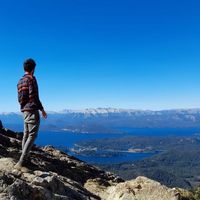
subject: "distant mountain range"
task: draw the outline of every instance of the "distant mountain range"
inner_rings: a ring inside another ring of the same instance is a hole
[[[62,130],[65,131],[97,133],[95,132],[122,132],[124,128],[200,128],[200,109],[183,109],[163,110],[159,111],[145,110],[125,109],[107,108],[98,108],[94,109],[93,108],[89,109],[79,110],[74,110],[66,109],[60,112],[48,112],[48,118],[46,121],[42,120],[42,130],[49,130],[58,131]],[[0,120],[2,120],[3,124],[9,127],[14,128],[21,128],[22,124],[22,118],[21,113],[0,113]]]

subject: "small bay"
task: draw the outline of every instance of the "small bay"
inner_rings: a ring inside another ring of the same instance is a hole
[[[130,152],[116,152],[108,156],[104,156],[104,152],[99,152],[95,155],[92,154],[84,155],[80,153],[78,154],[71,151],[75,144],[81,141],[94,140],[98,139],[113,138],[119,138],[129,136],[151,136],[155,137],[160,136],[188,136],[197,133],[197,129],[146,129],[133,129],[128,132],[122,134],[108,133],[109,134],[101,133],[79,133],[69,132],[59,131],[61,132],[41,131],[38,135],[36,142],[36,144],[40,146],[51,145],[64,151],[70,155],[72,155],[80,159],[89,163],[106,164],[111,163],[122,163],[132,161],[141,160],[150,157],[154,155],[159,152],[138,152],[134,153]]]

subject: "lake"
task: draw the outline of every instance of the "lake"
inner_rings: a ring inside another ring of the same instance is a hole
[[[199,129],[155,129],[143,128],[141,129],[130,129],[123,134],[113,134],[97,133],[93,134],[89,133],[84,133],[62,132],[53,132],[41,131],[38,135],[36,142],[37,145],[42,146],[49,145],[53,145],[54,147],[66,150],[73,147],[75,143],[79,142],[79,141],[96,139],[113,138],[117,138],[124,137],[132,135],[139,136],[174,136],[190,136],[196,134],[200,132]],[[97,164],[120,163],[134,161],[143,159],[155,155],[155,153],[132,153],[126,152],[118,154],[120,155],[108,157],[89,155],[85,156],[78,154],[72,153],[74,152],[69,151],[67,153],[89,163],[95,164],[96,162]]]

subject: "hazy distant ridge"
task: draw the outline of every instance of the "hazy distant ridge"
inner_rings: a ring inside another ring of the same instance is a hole
[[[60,130],[80,132],[109,132],[120,131],[122,127],[125,128],[162,128],[166,127],[173,128],[179,128],[200,127],[200,109],[183,109],[163,110],[159,111],[145,110],[127,109],[106,108],[91,108],[87,109],[79,110],[66,109],[62,111],[58,112],[49,112],[48,120],[42,122],[43,128],[50,130]],[[1,113],[0,118],[4,124],[22,124],[22,117],[20,113],[15,113]]]

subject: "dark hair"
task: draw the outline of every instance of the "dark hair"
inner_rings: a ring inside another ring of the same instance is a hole
[[[23,64],[24,69],[26,72],[30,72],[35,69],[36,63],[33,59],[29,58],[30,59],[25,60]]]

